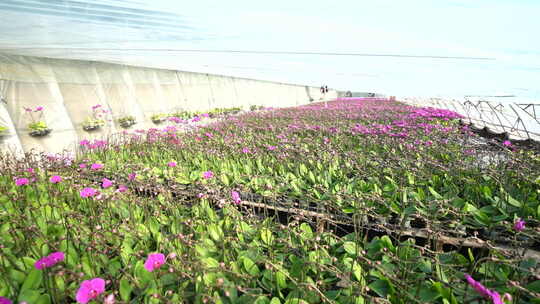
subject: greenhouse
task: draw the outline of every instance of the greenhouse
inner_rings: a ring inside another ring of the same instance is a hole
[[[263,20],[276,18],[270,5],[259,8],[250,3],[215,8],[204,2],[183,8],[169,1],[6,0],[0,7],[0,98],[0,303],[239,303],[280,304],[333,303],[472,303],[540,303],[540,104],[517,94],[453,97],[410,95],[390,78],[377,78],[375,73],[396,74],[406,82],[411,81],[397,70],[348,68],[357,58],[367,67],[375,62],[402,60],[401,68],[426,64],[421,60],[467,61],[495,71],[498,64],[481,55],[420,55],[324,50],[308,30],[298,43],[309,41],[318,49],[271,49],[265,43],[286,42],[288,32],[273,24],[284,37],[275,36]],[[325,14],[336,13],[332,6],[277,3],[285,24],[295,15],[295,31]],[[344,11],[336,24],[330,17],[326,26],[334,30],[348,27],[348,13]],[[261,48],[244,49],[240,37],[256,31],[248,40]],[[341,77],[379,79],[351,85]],[[218,39],[229,39],[240,46],[232,49]],[[445,63],[431,63],[430,69],[444,68]],[[223,12],[238,14],[224,20]],[[239,36],[227,35],[235,28]],[[213,17],[220,26],[210,26]],[[377,84],[386,81],[394,87]]]

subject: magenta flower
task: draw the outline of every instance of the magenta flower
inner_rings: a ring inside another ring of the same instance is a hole
[[[15,180],[15,184],[18,186],[23,186],[29,184],[29,182],[28,178],[18,178]]]
[[[117,190],[117,192],[123,193],[123,192],[127,191],[128,188],[124,185],[120,185]]]
[[[4,297],[0,297],[0,304],[12,304],[12,301]]]
[[[487,288],[480,283],[474,280],[470,275],[466,274],[465,273],[465,277],[469,285],[474,288],[477,292],[485,298],[491,300],[493,304],[504,304],[503,300],[507,299],[511,301],[512,297],[508,294],[506,292],[502,298],[501,298],[500,294]]]
[[[82,140],[78,143],[82,146],[85,146],[90,144],[90,141],[86,139]]]
[[[95,196],[98,193],[97,190],[94,189],[89,187],[86,187],[81,190],[80,189],[80,194],[81,198],[86,198]]]
[[[50,182],[54,184],[60,183],[62,181],[62,177],[61,177],[57,175],[54,175],[50,177]]]
[[[24,108],[26,112],[32,112],[33,110],[31,108],[23,107]]]
[[[26,171],[31,174],[34,174],[35,172],[36,171],[32,168],[28,168]]]
[[[241,150],[243,151],[241,152],[246,154],[251,152],[249,148],[245,147]]]
[[[104,166],[104,165],[99,163],[95,163],[91,165],[91,169],[94,170],[99,170],[103,168]]]
[[[525,227],[525,221],[520,218],[518,218],[516,222],[514,224],[513,229],[519,232],[520,231],[522,231]]]
[[[178,164],[174,161],[172,161],[167,164],[169,167],[176,167],[177,165]]]
[[[165,258],[164,254],[158,253],[152,253],[154,254],[150,254],[144,264],[145,269],[150,272],[154,271],[156,269],[160,268],[165,262]]]
[[[96,110],[96,109],[101,107],[101,105],[99,104],[92,106],[92,110]]]
[[[277,147],[272,145],[268,145],[267,148],[269,151],[272,151],[276,149]]]
[[[83,169],[87,167],[87,165],[83,163],[79,165],[79,168]]]
[[[105,280],[101,278],[95,278],[90,280],[86,280],[82,282],[81,286],[77,292],[76,297],[77,302],[85,304],[94,299],[99,295],[105,291]]]
[[[513,145],[512,144],[509,140],[505,140],[503,143],[503,144],[505,147],[509,147]]]
[[[106,178],[103,178],[102,181],[102,186],[103,188],[107,188],[113,185],[113,182],[110,180]]]
[[[135,180],[135,179],[137,175],[136,173],[131,173],[128,175],[128,179],[131,181]]]
[[[42,106],[38,106],[37,108],[36,106],[35,112],[38,112],[43,110],[44,108]]]
[[[49,255],[42,258],[37,261],[34,265],[36,269],[40,270],[42,269],[51,267],[60,262],[64,261],[66,255],[62,252],[54,252]]]
[[[231,196],[234,203],[239,204],[241,201],[240,194],[236,191],[232,190],[234,191],[231,191]]]
[[[204,172],[203,173],[203,178],[208,179],[212,178],[214,175],[212,171],[206,171]]]

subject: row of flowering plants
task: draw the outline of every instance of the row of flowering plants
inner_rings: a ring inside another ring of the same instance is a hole
[[[121,141],[81,141],[86,151],[74,159],[66,156],[28,157],[23,163],[7,156],[1,160],[0,193],[0,298],[1,303],[367,303],[540,303],[538,252],[540,205],[540,160],[536,151],[521,150],[515,143],[483,140],[459,123],[459,115],[445,110],[409,107],[394,101],[350,101],[268,111],[252,112],[185,132],[175,125],[127,134]]]

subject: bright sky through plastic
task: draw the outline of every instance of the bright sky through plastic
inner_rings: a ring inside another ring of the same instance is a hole
[[[540,100],[540,40],[536,37],[540,26],[540,1],[475,0],[433,1],[429,0],[395,1],[388,0],[366,1],[353,0],[331,1],[280,0],[270,1],[183,1],[169,0],[139,1],[135,0],[117,1],[1,0],[0,11],[3,20],[0,29],[0,48],[12,48],[9,52],[29,55],[101,60],[176,69],[313,85],[325,84],[330,87],[345,90],[379,92],[391,95],[462,97],[468,95],[514,94],[524,97]],[[493,60],[438,59],[426,58],[340,56],[185,52],[185,50],[229,50],[391,54],[422,56],[485,57]],[[142,51],[148,49],[169,49],[169,51]]]

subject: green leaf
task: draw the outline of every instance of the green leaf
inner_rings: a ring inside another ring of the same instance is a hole
[[[21,290],[34,290],[38,288],[42,280],[42,270],[34,269],[32,269],[28,275],[27,275],[23,284],[21,288]]]
[[[270,304],[281,304],[281,300],[280,302],[279,298],[273,297],[271,301],[270,300]]]
[[[392,293],[393,293],[394,289],[390,282],[388,280],[384,279],[379,279],[367,286],[371,289],[381,297],[386,298],[386,296]]]
[[[431,187],[428,187],[429,192],[437,199],[442,199],[443,197],[436,191]]]
[[[419,296],[419,300],[422,302],[428,303],[432,303],[435,299],[439,298],[441,295],[438,291],[430,287],[422,286],[420,287]]]
[[[243,257],[243,263],[244,267],[249,274],[254,276],[259,275],[260,271],[258,267],[251,259],[247,257]]]
[[[313,237],[313,232],[310,225],[306,223],[302,223],[299,228],[303,231],[302,232],[301,234],[304,239],[312,239]]]
[[[287,286],[286,282],[286,278],[285,274],[281,271],[278,271],[274,273],[275,275],[277,285],[281,288],[286,288]]]
[[[230,184],[230,180],[226,174],[222,174],[220,177],[221,180],[224,185],[229,186]]]
[[[539,293],[540,293],[540,280],[537,280],[533,282],[528,284],[526,287],[526,289],[527,289],[534,292]]]
[[[20,293],[19,294],[18,299],[17,299],[19,303],[21,302],[32,303],[36,303],[40,297],[41,296],[39,291],[30,289],[22,289]]]
[[[261,238],[266,245],[271,245],[274,239],[274,237],[272,233],[269,229],[265,228],[263,228],[260,233],[261,237]]]
[[[509,204],[515,207],[520,208],[524,205],[523,204],[515,199],[511,196],[508,193],[507,198],[507,200]]]
[[[348,254],[355,255],[360,251],[357,244],[353,242],[349,241],[343,243],[343,247]]]
[[[219,263],[216,259],[209,257],[202,259],[202,262],[207,266],[205,267],[213,268],[217,268],[219,267]]]
[[[301,299],[297,298],[290,298],[284,303],[287,304],[309,304],[309,303]]]
[[[208,225],[208,232],[209,232],[211,237],[216,241],[220,241],[221,240],[223,236],[223,232],[221,228],[215,224],[213,223],[212,223]]]
[[[120,285],[119,290],[120,296],[123,301],[128,302],[130,298],[130,295],[132,291],[132,286],[128,280],[124,278],[123,277],[120,281]]]

